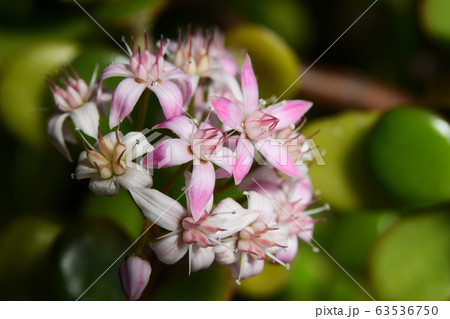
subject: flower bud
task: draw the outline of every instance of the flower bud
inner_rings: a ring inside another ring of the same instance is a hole
[[[151,266],[149,261],[143,259],[137,256],[128,256],[123,262],[120,267],[119,271],[119,275],[123,291],[128,299],[133,301],[139,299],[147,285],[150,277],[151,271]]]

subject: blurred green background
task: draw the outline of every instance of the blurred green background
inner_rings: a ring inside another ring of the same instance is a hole
[[[331,211],[319,215],[327,221],[316,224],[315,238],[334,260],[323,252],[314,253],[308,245],[302,244],[290,270],[268,265],[261,275],[244,281],[240,288],[235,285],[226,268],[217,265],[188,277],[186,262],[160,269],[143,297],[158,300],[367,300],[371,299],[335,264],[339,262],[376,300],[450,300],[450,128],[448,121],[450,110],[450,2],[446,0],[380,0],[285,94],[283,98],[304,98],[315,102],[304,131],[307,136],[319,131],[314,140],[320,150],[325,150],[325,166],[313,164],[310,171],[317,197],[331,205]],[[74,181],[69,177],[76,167],[64,159],[47,141],[45,121],[54,105],[43,79],[46,73],[53,76],[57,67],[71,63],[87,81],[97,63],[102,67],[124,56],[117,44],[94,23],[75,2],[67,0],[18,0],[0,2],[0,150],[3,175],[0,225],[0,300],[75,300],[106,269],[139,234],[144,218],[124,190],[111,199],[89,193],[86,181]],[[141,36],[144,29],[154,37],[175,37],[178,29],[188,26],[223,29],[227,38],[227,46],[240,56],[244,50],[250,53],[260,85],[261,97],[279,96],[322,54],[373,1],[280,0],[248,1],[78,0],[80,4],[120,43],[120,37]],[[116,264],[81,300],[123,300]],[[78,154],[81,145],[70,146],[72,154]]]

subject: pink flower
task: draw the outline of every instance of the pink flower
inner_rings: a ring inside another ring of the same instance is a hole
[[[257,213],[258,217],[255,221],[239,231],[233,238],[228,239],[223,247],[220,246],[216,247],[216,259],[218,263],[227,264],[232,264],[232,271],[233,277],[237,279],[237,284],[241,280],[255,275],[262,271],[264,266],[264,260],[271,260],[288,267],[273,254],[286,247],[287,236],[288,234],[286,228],[281,228],[273,227],[276,218],[271,200],[255,192],[251,191],[248,195],[249,202],[248,207],[249,211]],[[237,262],[240,256],[241,260],[240,263]],[[233,250],[234,254],[229,253]]]
[[[116,194],[121,186],[126,189],[130,189],[134,187],[151,187],[153,182],[151,175],[141,166],[134,162],[135,159],[151,151],[153,148],[148,142],[145,136],[139,132],[131,132],[124,136],[120,131],[108,133],[104,138],[100,133],[97,143],[89,148],[85,146],[86,150],[81,153],[78,160],[78,164],[74,175],[78,179],[90,178],[89,187],[94,193],[111,196]]]
[[[147,37],[145,33],[145,49],[142,53],[139,45],[136,52],[134,41],[132,38],[132,50],[129,64],[122,64],[118,63],[109,65],[103,72],[100,80],[100,84],[106,78],[119,76],[126,77],[118,86],[115,90],[112,99],[111,110],[109,122],[111,128],[119,124],[124,118],[130,114],[144,90],[147,88],[155,93],[161,105],[164,115],[168,118],[181,114],[186,103],[188,103],[192,93],[190,81],[188,77],[180,70],[166,63],[163,56],[163,43],[162,39],[156,49],[156,55],[152,55],[149,51]]]
[[[192,85],[192,91],[196,92],[200,78],[210,78],[216,85],[220,85],[228,89],[239,96],[242,96],[239,89],[239,86],[235,78],[237,71],[237,66],[230,53],[224,46],[223,35],[217,30],[212,34],[204,34],[200,31],[192,32],[189,27],[186,37],[183,41],[180,30],[179,34],[177,44],[168,46],[169,56],[172,56],[173,63],[181,68],[190,77]]]
[[[142,161],[142,165],[146,167],[159,168],[174,166],[193,161],[192,181],[193,185],[188,185],[188,195],[190,202],[190,210],[195,221],[198,221],[203,212],[206,205],[212,197],[215,185],[216,174],[214,168],[213,163],[220,167],[231,176],[234,159],[231,150],[223,146],[225,137],[220,130],[203,121],[198,128],[186,117],[181,115],[173,117],[160,124],[153,128],[164,128],[169,129],[179,136],[179,139],[168,139],[161,142],[156,146],[155,150],[146,156]]]
[[[271,106],[267,108],[261,108],[258,99],[258,87],[255,75],[252,68],[250,58],[247,54],[243,67],[241,75],[241,82],[243,94],[243,101],[242,105],[236,103],[224,97],[218,97],[212,98],[212,104],[220,120],[227,125],[241,133],[240,137],[237,143],[235,152],[237,157],[234,172],[235,183],[238,185],[249,171],[252,164],[255,148],[274,166],[285,174],[292,176],[300,177],[301,175],[298,169],[288,154],[286,149],[271,137],[273,131],[283,129],[299,121],[302,115],[311,107],[312,103],[301,100],[284,101]]]
[[[65,87],[64,89],[59,86],[47,75],[46,82],[52,93],[55,102],[60,112],[50,117],[47,130],[51,141],[70,161],[71,157],[65,144],[65,140],[75,142],[75,140],[65,123],[66,120],[69,116],[77,129],[78,128],[86,134],[97,139],[97,130],[99,123],[99,113],[96,104],[106,102],[108,99],[104,93],[98,97],[93,93],[96,89],[95,81],[97,76],[97,69],[94,70],[89,87],[83,79],[81,79],[73,67],[71,68],[75,78],[70,75],[66,69],[62,69],[66,78],[60,73],[60,78]]]
[[[152,270],[149,261],[145,260],[140,257],[136,256],[128,256],[123,262],[120,267],[119,271],[119,275],[121,283],[122,288],[128,300],[138,300],[141,296],[145,289],[149,281],[150,275]]]
[[[247,211],[231,198],[223,199],[211,213],[212,197],[199,219],[195,221],[190,211],[176,201],[154,189],[133,189],[131,193],[136,203],[142,210],[145,216],[159,226],[170,232],[151,245],[159,260],[167,264],[173,264],[180,260],[189,251],[189,272],[194,272],[209,267],[215,259],[214,246],[220,245],[221,239],[228,237],[244,228],[258,217],[257,213]]]

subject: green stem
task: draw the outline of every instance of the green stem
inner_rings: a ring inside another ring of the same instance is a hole
[[[138,115],[136,125],[136,129],[137,131],[141,131],[143,130],[145,126],[146,116],[148,108],[150,94],[150,90],[146,89],[143,93],[141,97],[140,102],[138,108]]]

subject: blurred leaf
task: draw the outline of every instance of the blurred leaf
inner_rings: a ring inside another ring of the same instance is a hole
[[[152,300],[175,301],[203,301],[226,300],[230,298],[230,291],[234,282],[225,266],[214,264],[208,268],[194,273],[189,277],[188,272],[188,265],[182,262],[176,269],[173,265],[171,271],[154,290],[150,292]]]
[[[144,218],[141,212],[132,199],[127,190],[121,189],[118,194],[112,197],[106,196],[101,196],[93,193],[89,193],[81,209],[83,216],[88,217],[104,217],[116,223],[118,227],[122,228],[126,232],[130,239],[134,241],[140,235],[144,222]]]
[[[441,41],[450,46],[450,20],[449,16],[450,8],[450,1],[446,0],[423,0],[420,7],[421,21],[423,26],[428,33],[434,38],[439,41]]]
[[[393,194],[409,202],[417,204],[434,204],[450,200],[450,126],[445,120],[428,111],[413,107],[402,107],[390,111],[384,114],[375,127],[368,141],[369,159],[370,165],[380,182]]]
[[[260,1],[256,0],[246,1],[235,0],[229,2],[242,13],[245,14],[248,19],[254,23],[264,25],[276,32],[286,40],[289,44],[298,49],[307,47],[311,41],[313,35],[312,22],[311,17],[305,5],[301,2],[293,0],[272,0]]]
[[[384,300],[448,300],[450,296],[450,221],[448,212],[434,213],[430,212],[425,214],[408,218],[397,223],[379,240],[371,255],[371,274],[373,282],[380,298]]]
[[[2,287],[8,287],[8,289],[2,289],[0,295],[2,300],[34,300],[43,298],[46,294],[44,291],[47,287],[38,288],[39,280],[45,279],[43,263],[45,263],[52,244],[60,233],[62,229],[61,225],[53,221],[41,217],[29,215],[18,218],[3,228],[0,237],[0,276],[0,282]]]
[[[329,203],[333,209],[345,212],[383,206],[387,204],[384,195],[368,172],[365,160],[365,149],[366,137],[379,117],[379,113],[373,112],[350,111],[337,115],[314,120],[305,125],[305,136],[309,136],[317,132],[313,139],[320,151],[325,150],[325,154],[323,158],[325,165],[314,164],[310,169],[310,175],[314,188],[319,191],[322,200]]]
[[[274,95],[279,96],[297,79],[300,74],[300,65],[297,57],[295,53],[278,34],[261,26],[253,25],[244,25],[236,28],[226,34],[227,47],[233,48],[237,50],[245,49],[251,58],[255,73],[258,80],[259,92],[259,97],[265,99]],[[295,85],[284,94],[282,99],[287,99],[295,95],[299,85]]]
[[[80,300],[126,300],[122,291],[118,274],[118,269],[123,258],[115,263],[110,269],[108,269],[117,258],[123,253],[130,243],[124,233],[114,225],[104,220],[87,220],[70,228],[58,239],[52,252],[53,266],[53,280],[56,294],[58,299],[69,300],[76,300],[104,271],[109,270],[92,287]]]
[[[282,266],[278,265],[274,265],[266,263],[262,272],[256,276],[251,277],[242,281],[241,286],[238,286],[237,291],[240,295],[253,299],[265,299],[280,293],[291,279],[293,273]],[[290,266],[293,267],[298,260],[294,260]]]
[[[1,98],[0,109],[0,115],[7,129],[14,135],[27,144],[36,147],[41,146],[44,139],[46,129],[43,120],[43,114],[37,110],[52,106],[42,105],[43,97],[46,87],[44,80],[45,73],[50,73],[61,64],[66,63],[75,57],[79,50],[77,43],[62,41],[49,41],[51,40],[38,43],[31,46],[13,58],[5,68],[0,84],[0,94]]]
[[[371,248],[375,241],[397,218],[395,212],[359,212],[361,213],[344,216],[340,218],[332,231],[327,249],[330,254],[339,260],[339,262],[345,269],[360,272],[364,272],[368,263],[368,259]]]

